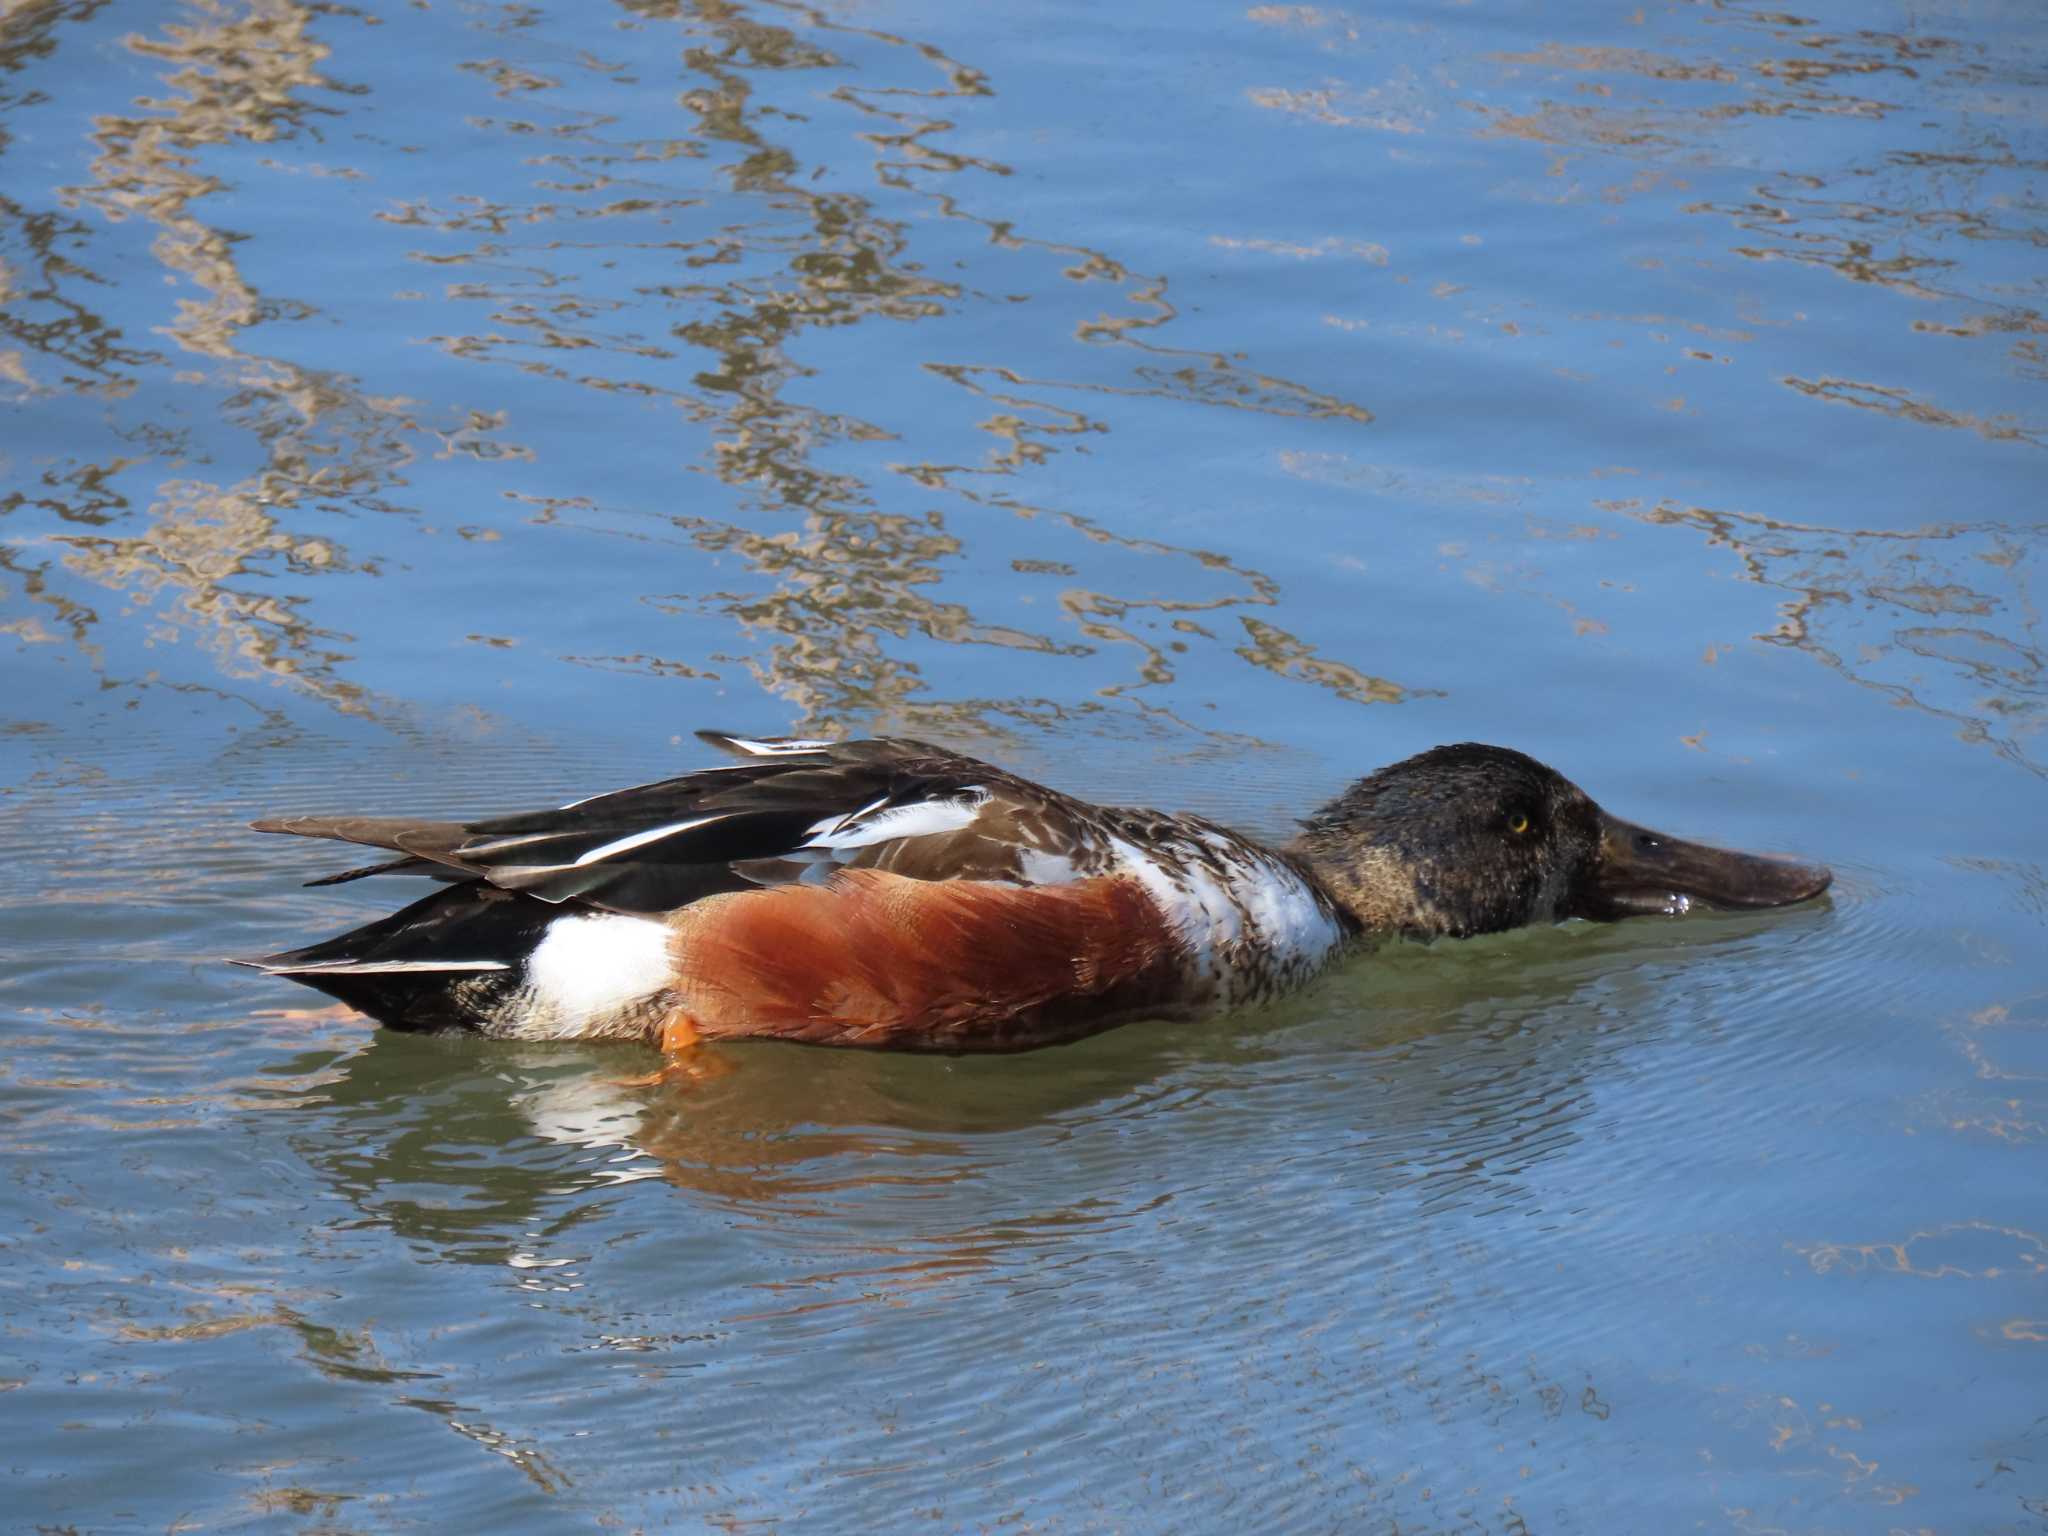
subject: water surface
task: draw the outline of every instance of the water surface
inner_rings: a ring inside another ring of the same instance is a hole
[[[60,1530],[1098,1530],[2020,1532],[2048,1527],[2048,904],[2039,575],[2048,520],[2048,29],[2030,4],[1184,6],[298,4],[18,4],[0,26],[0,1022],[5,1211],[0,1396],[12,1521]],[[1585,925],[1385,953],[1277,1009],[992,1061],[728,1047],[724,1075],[683,1088],[631,1087],[644,1053],[396,1037],[216,962],[325,934],[379,909],[375,890],[297,886],[338,863],[240,825],[280,810],[471,814],[548,804],[701,763],[694,726],[935,737],[1096,798],[1186,806],[1274,836],[1357,773],[1442,740],[1518,745],[1645,824],[1831,863],[1831,896],[1792,913]]]

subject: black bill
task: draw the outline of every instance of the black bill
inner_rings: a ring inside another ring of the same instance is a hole
[[[1638,914],[1679,915],[1697,901],[1720,909],[1751,909],[1777,907],[1809,899],[1826,890],[1833,879],[1829,869],[1705,846],[1660,834],[1602,813],[1599,858],[1574,894],[1571,914],[1605,921]]]

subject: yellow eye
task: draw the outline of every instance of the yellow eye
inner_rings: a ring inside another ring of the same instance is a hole
[[[1510,815],[1507,823],[1510,831],[1517,835],[1525,833],[1530,829],[1530,818],[1525,814],[1517,812]]]

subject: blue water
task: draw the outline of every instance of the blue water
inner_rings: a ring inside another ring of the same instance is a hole
[[[2048,863],[2039,574],[2048,524],[2048,31],[2036,6],[1204,6],[124,4],[73,0],[0,19],[0,1147],[0,1414],[10,1523],[44,1530],[835,1530],[2014,1533],[2048,1528]],[[1276,1009],[987,1061],[730,1046],[714,1079],[648,1088],[645,1053],[398,1037],[217,961],[319,937],[379,910],[390,892],[297,884],[341,865],[241,825],[278,811],[472,815],[549,804],[702,763],[694,727],[936,738],[1097,799],[1195,809],[1271,837],[1359,773],[1443,740],[1519,746],[1646,825],[1830,863],[1834,891],[1797,911],[1553,929],[1373,956]]]

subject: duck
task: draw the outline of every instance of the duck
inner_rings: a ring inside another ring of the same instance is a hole
[[[321,991],[390,1028],[517,1040],[641,1041],[676,1059],[709,1042],[765,1038],[830,1046],[957,1053],[1019,1051],[1072,1041],[1137,1018],[1180,1019],[1262,1004],[1304,986],[1348,953],[1393,940],[1465,939],[1536,924],[1784,906],[1817,898],[1832,882],[1828,869],[1675,839],[1612,816],[1559,772],[1516,750],[1474,743],[1439,746],[1367,774],[1304,819],[1294,840],[1275,847],[1196,815],[1095,805],[952,750],[911,739],[753,738],[707,730],[697,736],[733,761],[535,812],[471,821],[320,815],[259,819],[253,830],[363,844],[396,856],[308,881],[326,886],[377,876],[427,877],[439,888],[393,914],[317,944],[233,963]]]

